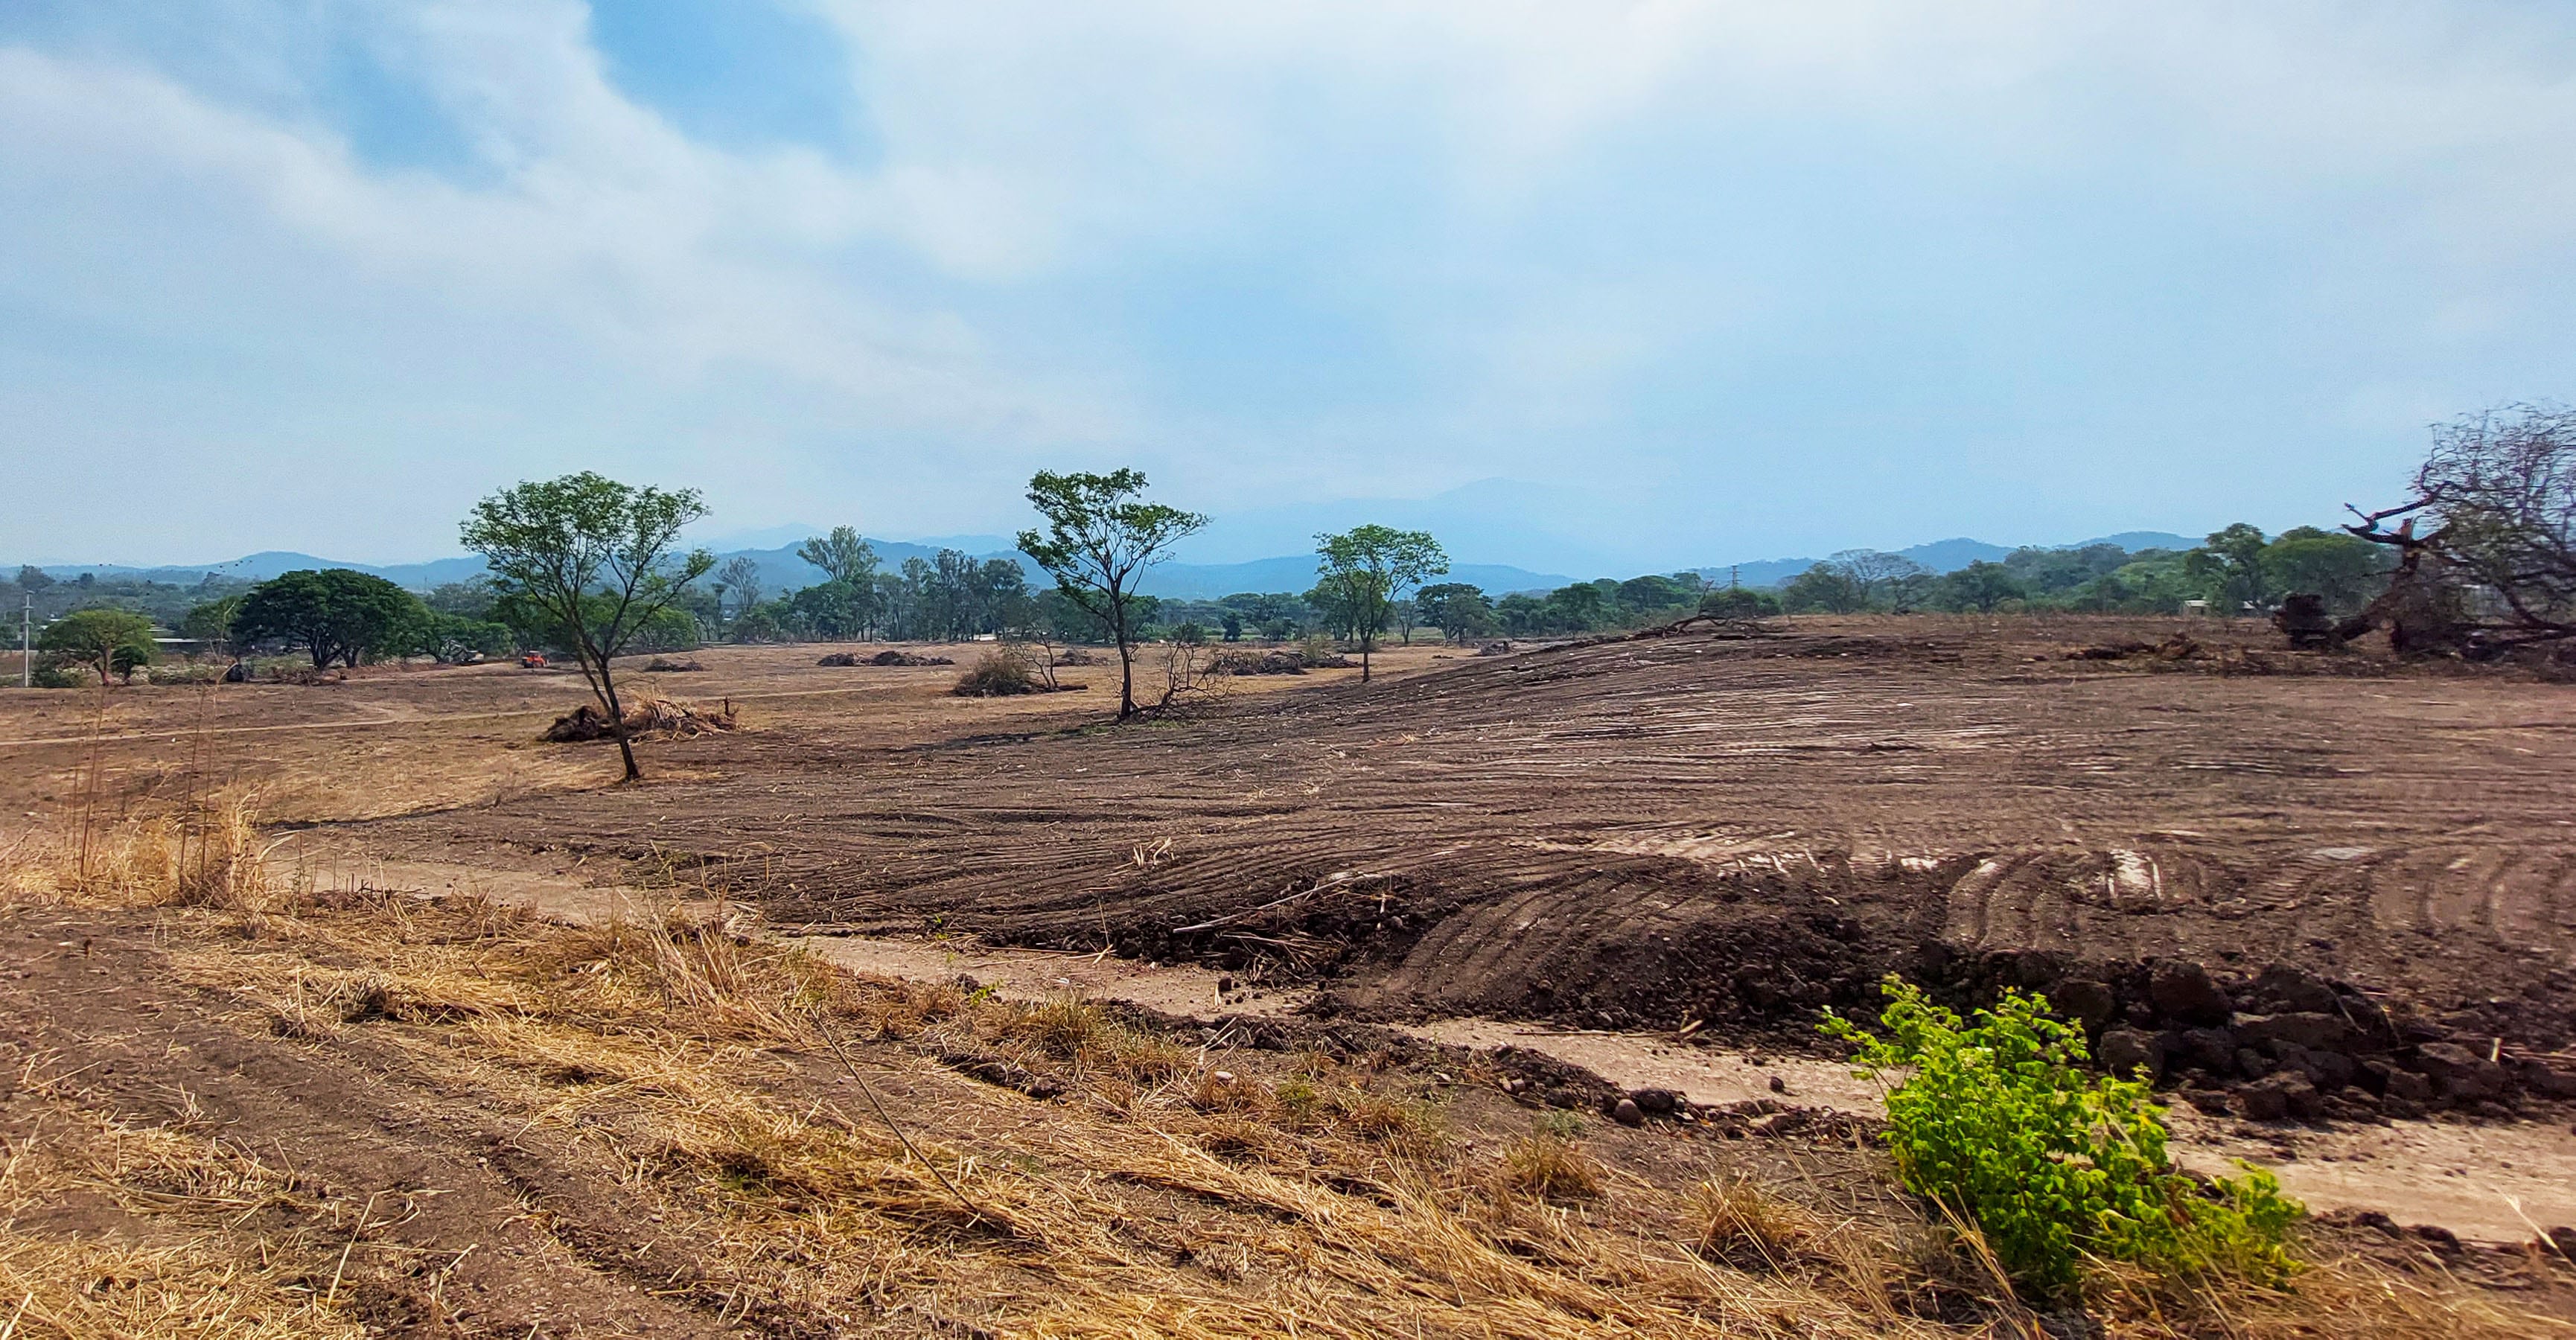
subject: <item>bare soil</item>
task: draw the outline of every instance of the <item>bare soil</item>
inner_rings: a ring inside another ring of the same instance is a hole
[[[2560,1051],[2576,1031],[2576,690],[2515,676],[2403,670],[2373,659],[2259,650],[2260,663],[2063,660],[2067,652],[2124,637],[2160,641],[2164,624],[1909,619],[1800,623],[1775,638],[1678,636],[1440,662],[1435,672],[1241,697],[1190,716],[1112,729],[1029,712],[1009,728],[946,736],[816,716],[661,751],[688,779],[636,790],[595,789],[391,820],[351,831],[385,852],[496,864],[574,857],[694,867],[694,878],[761,901],[777,923],[866,931],[946,928],[1005,942],[1207,962],[1250,973],[1325,979],[1339,1009],[1382,1018],[1473,1014],[1609,1026],[1801,1033],[1821,1005],[1867,1006],[1883,972],[2039,986],[2086,975],[2130,996],[2142,964],[2199,961],[2242,992],[2264,967],[2283,963],[2395,1012],[2395,1021],[2523,1055]]]

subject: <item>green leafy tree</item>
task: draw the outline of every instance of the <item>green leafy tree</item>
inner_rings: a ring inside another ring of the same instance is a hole
[[[257,586],[244,596],[232,622],[232,641],[243,646],[272,641],[307,650],[316,670],[337,661],[353,667],[374,656],[406,651],[427,611],[418,598],[384,578],[347,569],[290,571]]]
[[[523,483],[483,499],[460,528],[464,545],[486,557],[497,591],[538,613],[575,659],[613,727],[628,781],[641,779],[612,672],[612,660],[679,599],[681,592],[715,565],[704,549],[677,554],[679,531],[708,513],[697,490],[633,487],[588,471],[548,481]]]
[[[1991,613],[2007,602],[2025,598],[2028,590],[2005,565],[1979,560],[1940,578],[1935,593],[1935,602],[1951,610]]]
[[[181,636],[198,641],[211,649],[230,650],[235,646],[232,629],[239,610],[246,597],[246,593],[236,593],[192,606],[179,622],[177,630]]]
[[[2264,604],[2271,593],[2262,562],[2267,540],[2261,530],[2247,523],[2236,523],[2208,536],[2203,546],[2185,556],[2185,572],[2198,584],[2217,612],[2232,617],[2243,613],[2246,606]]]
[[[1452,642],[1461,642],[1467,637],[1487,634],[1499,627],[1493,604],[1479,587],[1469,583],[1445,582],[1425,585],[1416,592],[1414,599],[1423,623],[1439,630]]]
[[[130,679],[133,669],[156,661],[158,649],[150,619],[130,611],[111,608],[91,608],[70,612],[46,625],[36,638],[37,649],[95,668],[104,687],[113,673]]]
[[[1783,584],[1780,597],[1783,607],[1792,612],[1850,613],[1867,607],[1867,589],[1842,564],[1830,560],[1815,564]]]
[[[1582,632],[1598,627],[1609,619],[1615,583],[1572,583],[1549,593],[1544,602],[1540,619],[1541,631]]]
[[[2385,583],[2394,559],[2387,549],[2351,535],[2302,526],[2283,532],[2262,550],[2259,561],[2267,588],[2275,594],[2312,593],[2322,597],[2329,610],[2347,614],[2364,606]]]
[[[56,579],[34,565],[21,565],[16,578],[16,584],[29,593],[42,591],[56,584]]]
[[[1428,578],[1447,573],[1450,563],[1437,541],[1426,532],[1401,530],[1369,523],[1342,534],[1318,534],[1319,586],[1340,608],[1362,652],[1363,683],[1371,679],[1371,654],[1376,638],[1390,625],[1397,602]]]
[[[1854,1046],[1862,1074],[1890,1081],[1886,1138],[1905,1186],[1980,1230],[2005,1269],[2025,1291],[2052,1300],[2074,1294],[2085,1257],[2125,1261],[2183,1277],[2223,1271],[2275,1284],[2296,1268],[2283,1240],[2303,1209],[2280,1195],[2272,1176],[2257,1169],[2206,1196],[2167,1156],[2168,1131],[2143,1079],[2092,1076],[2082,1030],[2049,1016],[2045,998],[2011,991],[1971,1022],[1925,998],[1919,988],[1890,976],[1879,1037],[1827,1012],[1823,1031]]]
[[[1782,601],[1771,592],[1741,587],[1727,587],[1708,592],[1699,602],[1699,612],[1719,619],[1753,619],[1781,613]]]
[[[1017,547],[1053,577],[1062,600],[1101,621],[1121,661],[1120,720],[1134,715],[1133,650],[1141,623],[1134,585],[1144,569],[1167,558],[1170,546],[1207,525],[1207,517],[1141,499],[1148,482],[1140,471],[1124,468],[1108,474],[1039,472],[1032,479],[1027,496],[1047,527],[1021,531]]]
[[[443,663],[455,663],[469,660],[476,656],[498,656],[510,650],[515,639],[512,628],[498,621],[430,609],[425,611],[413,628],[406,651],[428,656]]]
[[[829,580],[844,582],[860,588],[871,584],[880,562],[872,546],[852,527],[844,525],[833,528],[826,536],[810,538],[796,549],[797,557],[825,572]]]

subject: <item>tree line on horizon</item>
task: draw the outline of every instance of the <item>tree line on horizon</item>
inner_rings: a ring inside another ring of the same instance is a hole
[[[624,573],[616,636],[622,650],[679,650],[707,640],[943,640],[1009,635],[1116,644],[1124,672],[1136,642],[1336,637],[1356,645],[1365,665],[1378,637],[1430,629],[1447,639],[1585,634],[1708,614],[1919,612],[2265,613],[2294,593],[2347,624],[2403,581],[2416,588],[2410,621],[2459,653],[2576,637],[2576,410],[2513,404],[2441,426],[2414,483],[2415,500],[2335,530],[2302,525],[2274,537],[2239,522],[2187,550],[2029,547],[1944,574],[1878,550],[1845,550],[1768,589],[1714,586],[1702,572],[1651,574],[1493,596],[1468,583],[1434,581],[1449,565],[1434,536],[1372,525],[1318,538],[1318,583],[1306,592],[1239,593],[1216,600],[1159,600],[1136,590],[1141,575],[1208,519],[1146,499],[1142,473],[1036,474],[1027,497],[1047,527],[1021,532],[1018,546],[1055,584],[1034,590],[1020,562],[947,550],[887,570],[855,527],[841,526],[797,549],[826,579],[772,594],[747,556],[718,567],[703,550],[677,554],[677,529],[706,514],[694,490],[632,489],[589,473],[506,491],[481,504],[464,537],[492,565],[491,577],[416,594],[354,569],[297,571],[255,585],[211,574],[197,585],[53,577],[29,565],[0,585],[0,597],[56,610],[45,631],[52,659],[128,676],[156,656],[156,625],[235,651],[302,648],[317,666],[414,655],[454,660],[525,646],[579,652],[586,597],[546,600],[535,568],[513,574],[490,529],[499,501],[535,507],[525,490],[556,489],[555,524],[592,526],[590,574]],[[667,509],[667,534],[643,525],[646,505]]]

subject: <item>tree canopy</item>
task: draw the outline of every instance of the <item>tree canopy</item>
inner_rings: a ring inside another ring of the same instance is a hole
[[[1133,652],[1137,628],[1134,583],[1143,569],[1168,557],[1169,546],[1208,524],[1206,516],[1143,500],[1147,477],[1130,467],[1106,474],[1039,472],[1032,478],[1027,496],[1047,528],[1023,530],[1017,538],[1018,548],[1052,576],[1063,599],[1105,622],[1121,661],[1120,719],[1134,715]]]
[[[1399,530],[1379,524],[1365,524],[1343,534],[1318,534],[1320,578],[1317,591],[1334,604],[1362,648],[1363,683],[1371,678],[1370,653],[1377,635],[1385,630],[1392,617],[1394,604],[1429,577],[1445,574],[1450,567],[1444,550],[1428,532]]]
[[[135,667],[152,663],[158,657],[152,622],[140,614],[113,608],[93,608],[73,611],[49,623],[37,637],[36,648],[88,665],[98,673],[103,687],[112,673],[129,675]]]
[[[231,621],[231,640],[244,646],[270,641],[307,650],[316,670],[339,662],[353,667],[374,656],[400,653],[427,611],[418,598],[385,578],[348,569],[293,570],[256,586],[242,599]]]
[[[715,565],[704,549],[677,553],[680,530],[708,513],[697,490],[629,486],[591,471],[544,481],[522,483],[481,500],[460,529],[463,544],[486,558],[496,591],[505,599],[516,599],[547,621],[575,659],[612,725],[628,781],[640,778],[610,662],[678,601],[685,588]]]
[[[2412,500],[2368,515],[2350,533],[2402,552],[2406,576],[2449,588],[2482,587],[2499,609],[2463,619],[2459,635],[2495,646],[2576,637],[2576,409],[2550,403],[2507,405],[2436,427],[2432,447],[2413,479]],[[2417,522],[2430,521],[2431,529],[2418,533]]]

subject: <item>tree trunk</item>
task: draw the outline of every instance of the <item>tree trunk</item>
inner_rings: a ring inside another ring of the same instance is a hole
[[[1363,684],[1370,682],[1371,676],[1371,660],[1370,656],[1372,640],[1364,634],[1360,639],[1361,643],[1363,667]]]
[[[605,658],[600,660],[600,685],[610,716],[613,735],[620,749],[624,770],[623,780],[630,782],[641,780],[641,773],[631,746],[631,741]]]

